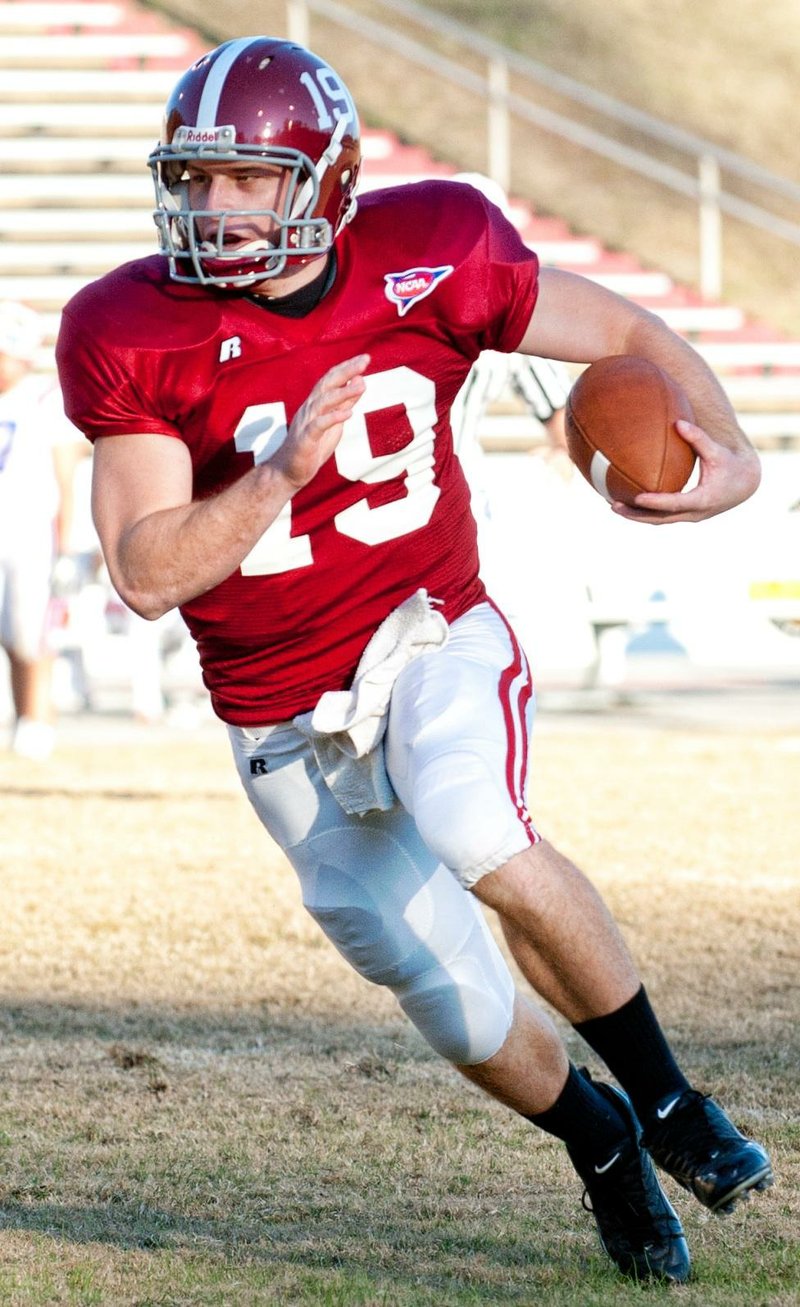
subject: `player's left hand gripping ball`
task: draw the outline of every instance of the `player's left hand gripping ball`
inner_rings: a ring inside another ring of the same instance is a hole
[[[690,401],[677,382],[651,361],[636,356],[622,355],[598,360],[583,372],[570,391],[566,411],[566,436],[570,456],[587,481],[608,501],[632,504],[641,492],[677,493],[687,484],[695,465],[695,452],[676,430],[677,420],[695,421]]]

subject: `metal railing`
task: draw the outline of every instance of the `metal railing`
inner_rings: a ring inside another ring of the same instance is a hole
[[[334,0],[287,0],[287,30],[290,38],[310,46],[311,15],[317,15],[420,66],[486,100],[487,172],[507,191],[511,180],[511,118],[521,119],[678,193],[698,205],[699,279],[701,294],[710,299],[720,299],[723,286],[722,217],[723,213],[800,246],[800,224],[723,187],[722,177],[725,173],[781,202],[800,205],[800,185],[780,176],[727,149],[627,105],[551,69],[411,0],[377,0],[387,11],[485,60],[485,73],[477,73],[452,58],[430,49],[405,32],[348,8]],[[512,73],[653,143],[690,159],[692,173],[567,115],[554,111],[511,89]]]

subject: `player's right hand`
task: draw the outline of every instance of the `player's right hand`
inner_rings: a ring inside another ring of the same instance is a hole
[[[270,460],[272,467],[281,473],[292,487],[292,493],[308,483],[332,453],[341,437],[344,424],[349,419],[366,388],[364,374],[370,362],[370,355],[362,354],[334,366],[319,380],[293,418],[286,439]]]

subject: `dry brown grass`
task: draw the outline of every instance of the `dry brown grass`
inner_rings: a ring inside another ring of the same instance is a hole
[[[0,969],[2,1048],[0,1299],[5,1303],[328,1303],[628,1303],[639,1291],[618,1283],[595,1248],[591,1222],[578,1208],[575,1181],[557,1146],[482,1097],[430,1054],[388,995],[355,977],[302,912],[292,874],[240,795],[222,734],[209,728],[195,738],[158,736],[63,743],[46,770],[1,760],[4,915]],[[771,1144],[780,1186],[728,1224],[706,1221],[701,1210],[678,1198],[695,1254],[698,1281],[680,1294],[686,1304],[796,1304],[800,1290],[797,1263],[800,1017],[797,976],[800,899],[796,862],[800,760],[797,736],[555,728],[544,719],[536,750],[534,808],[542,828],[594,873],[626,930],[676,1047],[698,1081],[723,1097],[741,1124]],[[575,1057],[587,1051],[565,1030]]]

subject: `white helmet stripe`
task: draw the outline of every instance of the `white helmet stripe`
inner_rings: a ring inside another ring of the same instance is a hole
[[[343,115],[337,122],[328,144],[314,170],[319,184],[330,166],[336,162],[342,151],[341,138],[345,133],[350,119]],[[291,217],[295,218],[302,215],[313,194],[313,184],[310,176],[304,183],[298,194],[292,207]]]
[[[239,55],[251,45],[259,43],[257,37],[235,39],[230,44],[213,63],[205,82],[198,110],[196,127],[211,127],[217,125],[217,114],[220,100],[229,70]]]

